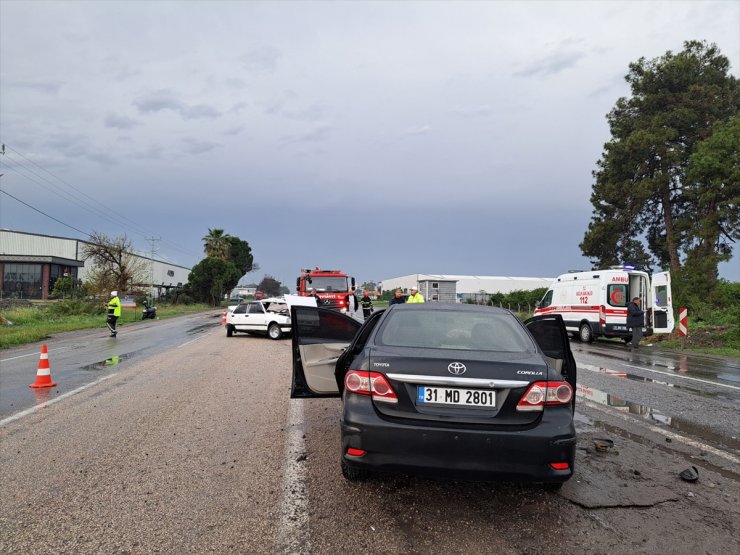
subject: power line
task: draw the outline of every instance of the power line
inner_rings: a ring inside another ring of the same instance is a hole
[[[24,205],[41,214],[69,228],[88,236],[91,233],[83,231],[60,220],[40,210],[16,197],[5,191],[0,188],[0,192],[10,197]]]
[[[61,191],[57,191],[48,187],[43,183],[27,175],[14,166],[10,165],[9,166],[6,161],[6,168],[36,184],[62,199],[72,203],[87,211],[92,214],[107,220],[112,223],[126,227],[128,227],[120,221],[117,221],[107,214],[88,204],[83,201],[79,201],[70,195],[71,199],[67,197],[68,193]],[[45,178],[26,168],[22,169],[29,171],[38,177],[48,182]],[[52,187],[57,187],[53,183],[49,182]],[[12,160],[13,165],[17,163]]]
[[[62,192],[72,198],[66,198],[59,192],[51,191],[68,201],[73,203],[90,212],[147,239],[147,234],[153,235],[153,233],[129,218],[121,215],[119,220],[117,216],[108,213],[109,207],[101,203],[92,197],[11,147],[3,143],[0,154],[5,155],[7,163],[8,151],[15,154],[68,187],[76,191],[96,204],[104,208],[106,212],[103,212],[72,193],[66,191]],[[17,160],[11,159],[12,163],[19,166],[24,170],[43,180],[53,187],[59,190],[59,186]],[[180,252],[193,256],[197,256],[193,252],[183,248],[169,241],[160,239],[163,243]],[[48,190],[43,184],[23,173],[13,166],[7,166],[11,170],[38,185]],[[60,221],[16,198],[12,197],[20,202],[55,220]],[[130,222],[134,227],[123,222],[122,219]]]
[[[31,164],[37,167],[44,172],[48,174],[66,186],[76,191],[93,202],[101,207],[105,210],[109,210],[109,207],[105,205],[55,174],[22,154],[8,145],[4,145],[8,150],[16,154]],[[147,233],[150,233],[145,229],[135,222],[124,216],[120,216],[125,220],[136,226],[141,230]],[[83,201],[81,201],[92,209],[99,211]],[[49,180],[39,176],[41,178],[51,183]],[[14,163],[19,164],[15,160]],[[115,222],[120,225],[120,222]]]

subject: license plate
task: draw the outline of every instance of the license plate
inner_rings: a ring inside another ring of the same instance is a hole
[[[417,393],[417,404],[422,405],[450,405],[480,407],[495,407],[495,391],[491,390],[483,390],[437,387],[419,386]]]
[[[614,329],[616,331],[626,331],[627,329],[627,327],[625,326],[614,326],[613,330]]]

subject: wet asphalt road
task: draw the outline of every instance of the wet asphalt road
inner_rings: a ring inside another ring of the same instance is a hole
[[[35,381],[39,358],[41,343],[0,351],[0,421],[26,409],[73,391],[80,387],[110,376],[117,372],[124,370],[134,362],[174,348],[191,340],[219,325],[219,312],[214,311],[170,319],[121,324],[117,338],[111,338],[106,328],[60,334],[46,341],[52,377],[57,384],[56,388],[32,389],[27,386]]]
[[[738,553],[740,455],[736,436],[740,411],[737,361],[675,355],[645,350],[632,355],[611,345],[572,345],[579,365],[578,451],[575,477],[557,495],[534,487],[425,480],[400,476],[379,477],[362,484],[345,483],[338,469],[338,399],[289,401],[290,342],[241,335],[228,339],[212,317],[196,316],[160,322],[118,337],[113,348],[108,340],[84,333],[48,342],[57,398],[85,384],[94,384],[54,403],[13,397],[34,380],[36,357],[29,375],[18,377],[7,359],[38,351],[38,346],[1,354],[0,391],[4,422],[0,428],[0,501],[0,553],[204,553],[484,553]],[[691,464],[700,469],[701,481],[689,485],[677,478],[677,472]],[[594,452],[591,439],[606,436],[616,441],[608,453]],[[29,366],[31,355],[16,359]],[[104,362],[118,355],[118,365]]]

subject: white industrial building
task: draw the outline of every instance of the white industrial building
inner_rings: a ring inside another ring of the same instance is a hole
[[[1,229],[0,235],[0,296],[5,297],[13,297],[31,299],[47,299],[57,278],[69,276],[85,281],[87,273],[91,270],[91,261],[83,260],[83,247],[86,241],[77,239],[52,236]],[[154,296],[173,288],[184,285],[188,280],[190,268],[185,267],[133,253],[134,256],[142,260],[149,269],[148,276],[152,282],[138,285],[149,286]]]
[[[501,293],[508,293],[521,290],[532,290],[550,286],[555,278],[488,276],[453,275],[417,274],[411,274],[404,276],[382,280],[381,287],[383,291],[400,289],[406,294],[412,287],[417,287],[424,297],[430,301],[449,302],[449,291],[452,283],[454,283],[454,295],[458,301],[474,300],[479,301],[486,301],[492,294]]]

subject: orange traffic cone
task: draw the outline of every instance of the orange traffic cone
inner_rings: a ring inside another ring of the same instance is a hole
[[[227,311],[224,311],[221,318],[220,323],[222,325],[226,324],[226,321]]]
[[[35,382],[28,386],[32,388],[40,388],[53,387],[57,385],[52,379],[50,371],[50,367],[48,359],[48,354],[47,345],[43,343],[41,350],[40,358]]]

